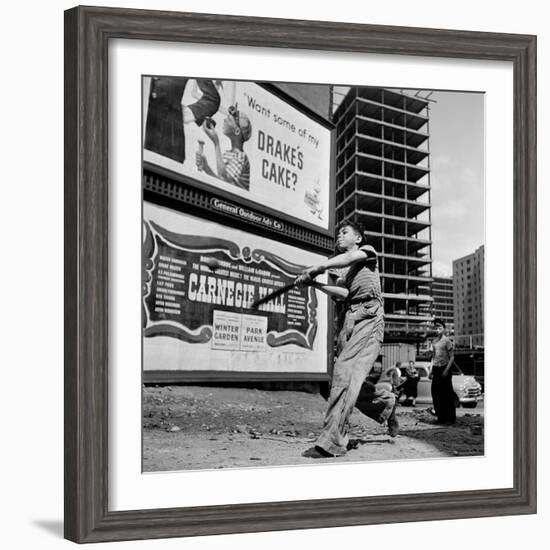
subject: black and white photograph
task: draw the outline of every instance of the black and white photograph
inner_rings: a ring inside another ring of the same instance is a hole
[[[3,546],[9,549],[68,550],[77,543],[110,550],[122,543],[131,550],[329,550],[367,546],[413,550],[519,549],[530,543],[538,550],[548,534],[550,477],[544,474],[550,407],[544,398],[549,308],[544,272],[550,258],[544,212],[550,207],[548,160],[550,110],[540,106],[550,94],[550,29],[544,3],[531,0],[512,5],[466,0],[456,7],[437,0],[339,3],[241,0],[104,0],[87,5],[33,1],[7,4],[3,34],[3,259]]]
[[[142,420],[142,471],[147,472],[253,468],[358,462],[480,457],[485,454],[485,332],[484,317],[485,253],[485,95],[477,91],[394,88],[327,84],[242,81],[148,74],[142,78]]]

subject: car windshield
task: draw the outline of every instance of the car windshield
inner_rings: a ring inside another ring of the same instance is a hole
[[[451,370],[452,374],[455,375],[459,375],[463,376],[464,374],[464,373],[460,368],[456,362],[454,362],[452,367]]]
[[[421,365],[417,363],[415,366],[420,378],[428,378],[431,368],[431,364]],[[451,371],[453,375],[464,375],[464,372],[460,368],[456,362],[455,362],[452,367]]]

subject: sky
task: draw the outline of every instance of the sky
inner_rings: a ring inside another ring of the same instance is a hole
[[[475,251],[485,241],[484,152],[484,95],[480,93],[456,92],[434,92],[430,97],[434,102],[430,103],[430,148],[432,216],[432,243],[433,274],[437,276],[452,276],[452,261]]]

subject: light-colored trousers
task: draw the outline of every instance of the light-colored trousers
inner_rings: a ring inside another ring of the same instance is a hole
[[[378,304],[366,306],[359,303],[359,307],[352,307],[346,313],[343,326],[338,336],[338,352],[333,371],[331,387],[323,429],[315,444],[334,456],[340,456],[346,453],[349,440],[349,419],[361,391],[363,384],[379,354],[384,334],[384,318],[382,306]],[[367,391],[362,393],[362,412],[381,423],[387,420],[395,405],[395,395],[382,386],[367,385]]]

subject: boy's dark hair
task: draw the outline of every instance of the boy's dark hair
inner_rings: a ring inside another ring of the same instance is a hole
[[[343,221],[338,224],[336,228],[336,235],[343,227],[350,227],[354,230],[357,235],[361,237],[361,242],[360,240],[359,246],[365,244],[366,238],[365,240],[364,230],[361,224],[354,221],[349,220],[347,221]]]
[[[442,326],[445,330],[445,324],[442,319],[438,318],[435,318],[433,322],[434,326],[434,327],[438,325]]]

